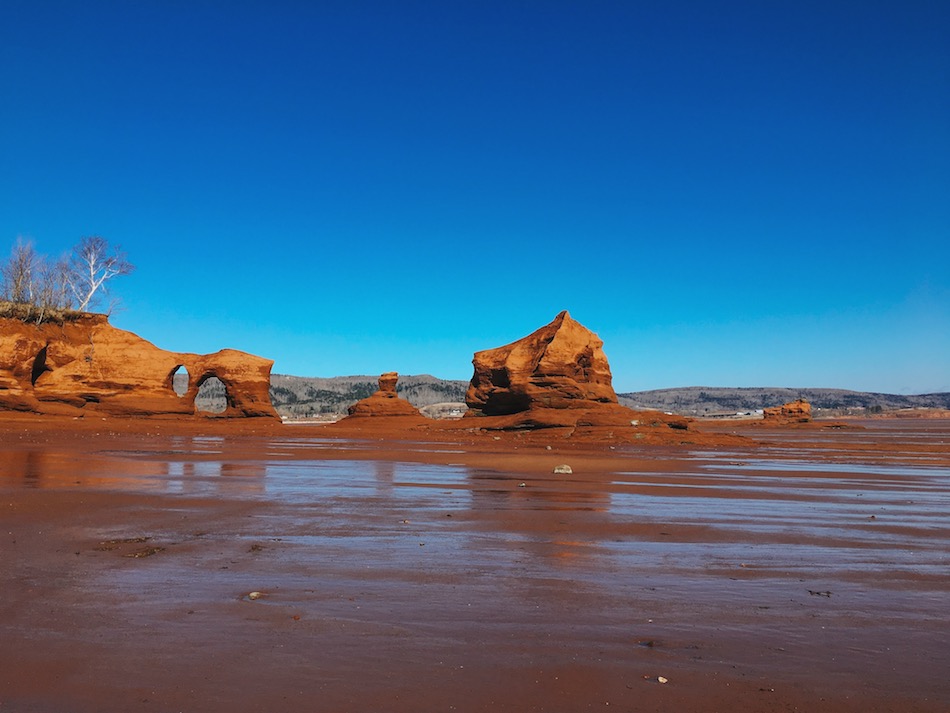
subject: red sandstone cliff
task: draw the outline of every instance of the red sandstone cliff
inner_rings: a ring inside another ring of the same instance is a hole
[[[61,324],[47,323],[37,325],[10,318],[0,318],[0,409],[78,415],[93,412],[122,416],[191,415],[195,413],[195,398],[202,383],[212,376],[221,380],[226,390],[227,407],[222,416],[266,417],[279,418],[270,401],[269,393],[271,360],[229,349],[206,355],[164,351],[132,333],[114,328],[105,315],[84,314]],[[190,376],[188,391],[180,397],[173,389],[173,375],[182,366]]]

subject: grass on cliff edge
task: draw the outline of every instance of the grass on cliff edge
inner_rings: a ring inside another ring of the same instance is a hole
[[[78,320],[85,313],[77,310],[69,309],[63,309],[45,308],[26,303],[17,303],[6,301],[0,301],[0,318],[8,318],[15,319],[25,322],[32,322],[36,324],[40,324],[48,322],[58,324]]]

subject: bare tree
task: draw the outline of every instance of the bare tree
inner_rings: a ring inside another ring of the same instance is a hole
[[[10,258],[2,265],[3,295],[5,299],[15,303],[32,304],[34,297],[34,282],[39,271],[40,260],[31,241],[18,238],[11,252]]]
[[[34,282],[34,295],[32,303],[35,308],[37,324],[43,322],[48,312],[69,309],[72,303],[72,298],[69,293],[70,263],[64,258],[53,262],[41,257],[37,264],[37,276]]]
[[[19,313],[23,319],[35,319],[39,323],[49,318],[50,314],[74,308],[84,312],[107,292],[107,284],[112,278],[133,272],[134,268],[117,246],[113,248],[103,237],[91,236],[82,239],[73,249],[71,255],[54,261],[37,253],[30,241],[19,238],[11,251],[10,259],[0,262],[0,300],[20,305]],[[113,300],[110,311],[117,301]]]
[[[134,265],[128,262],[124,253],[116,246],[110,246],[107,240],[99,236],[89,236],[81,239],[79,243],[73,250],[69,263],[69,286],[76,301],[78,311],[87,311],[94,298],[106,292],[106,283],[117,276],[128,275],[134,271]]]

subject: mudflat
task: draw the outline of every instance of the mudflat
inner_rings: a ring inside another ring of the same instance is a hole
[[[700,445],[644,446],[546,433],[489,433],[456,428],[380,426],[295,426],[253,422],[103,420],[4,415],[0,421],[0,712],[221,711],[894,711],[947,712],[950,701],[950,419],[847,422],[846,428],[761,428],[735,423],[706,425],[723,437]]]

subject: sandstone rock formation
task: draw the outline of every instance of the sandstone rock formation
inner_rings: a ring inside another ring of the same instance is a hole
[[[763,411],[763,419],[766,421],[782,423],[802,423],[811,421],[811,407],[808,402],[800,398],[795,401],[787,403],[781,406],[766,408]]]
[[[518,429],[600,427],[616,429],[689,429],[689,419],[653,411],[643,413],[618,404],[607,359],[602,349],[603,343],[597,336],[563,311],[553,321],[524,338],[502,347],[477,352],[473,358],[474,373],[466,395],[466,403],[470,410],[466,417],[477,418],[481,427],[493,429]]]
[[[608,362],[602,348],[604,343],[592,332],[571,318],[567,311],[563,311],[550,323],[521,339],[505,346],[477,352],[473,358],[474,374],[466,395],[466,404],[476,413],[493,416],[519,413],[534,408],[573,408],[588,407],[593,403],[602,404],[617,403]]]
[[[122,416],[193,415],[198,388],[209,378],[216,377],[225,385],[227,405],[222,416],[234,416],[279,418],[270,401],[269,390],[272,361],[228,348],[210,355],[167,352],[130,332],[117,329],[109,324],[106,316],[86,313],[60,323],[35,324],[11,318],[0,318],[0,409],[62,414],[80,416],[90,412]],[[183,367],[189,373],[188,391],[180,396],[173,389],[174,374]]]
[[[348,412],[350,416],[360,417],[383,416],[422,416],[419,410],[406,400],[398,397],[396,390],[398,372],[386,372],[379,377],[379,389],[370,396],[349,407]]]

